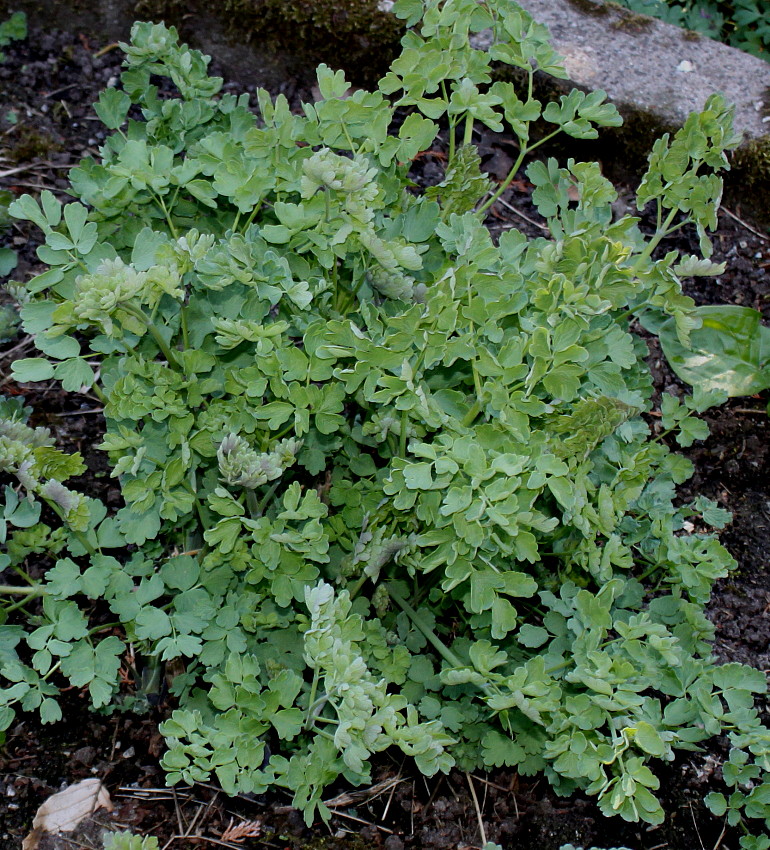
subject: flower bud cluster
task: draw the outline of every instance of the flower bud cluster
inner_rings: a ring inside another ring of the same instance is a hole
[[[214,234],[202,234],[196,229],[192,229],[177,239],[175,247],[175,252],[180,260],[185,261],[192,265],[202,260],[213,246],[215,241]]]
[[[335,153],[327,148],[323,148],[301,163],[304,175],[301,179],[301,191],[304,198],[310,197],[320,188],[327,188],[345,195],[360,194],[369,200],[374,200],[378,192],[376,179],[378,172],[376,168],[369,168],[364,160],[358,157],[350,158]]]
[[[377,528],[372,532],[365,530],[361,533],[352,553],[341,564],[341,574],[347,577],[362,572],[374,582],[378,580],[380,572],[384,566],[412,545],[411,539],[392,535],[386,536],[384,528]]]
[[[301,441],[291,438],[279,441],[272,451],[260,453],[251,448],[246,440],[236,434],[229,434],[221,443],[217,453],[218,462],[222,480],[232,486],[238,486],[250,489],[254,489],[281,476],[284,470],[294,464],[298,452],[302,444]]]
[[[368,163],[361,157],[348,158],[335,153],[327,149],[321,149],[302,163],[303,173],[300,186],[302,197],[306,199],[311,197],[321,188],[335,192],[341,199],[342,211],[358,225],[369,225],[374,218],[375,210],[382,205],[377,202],[380,195],[380,189],[376,179],[377,169],[368,167]]]
[[[374,290],[388,298],[406,301],[414,300],[414,279],[397,271],[390,271],[380,267],[375,267],[367,271],[367,280]]]
[[[0,437],[4,437],[10,440],[17,441],[30,448],[49,446],[54,446],[54,441],[49,429],[44,427],[33,428],[16,419],[8,419],[0,418]]]
[[[21,474],[28,478],[27,470],[34,464],[33,448],[53,446],[54,442],[49,430],[43,427],[33,428],[16,419],[0,418],[0,471],[17,475]]]
[[[88,320],[102,327],[105,333],[109,335],[113,330],[113,315],[118,307],[133,299],[143,291],[148,277],[145,272],[139,272],[119,258],[110,260],[104,260],[97,268],[96,273],[79,276],[76,280],[76,289],[72,301],[72,310],[75,317],[82,320]]]
[[[422,260],[414,245],[410,245],[402,239],[382,240],[374,231],[368,230],[358,235],[361,243],[386,271],[395,271],[401,268],[416,270],[422,268]]]
[[[5,472],[16,474],[22,465],[31,455],[31,449],[26,445],[18,441],[0,434],[0,472]]]
[[[88,517],[88,507],[86,498],[81,494],[70,489],[55,479],[49,479],[39,490],[39,494],[57,505],[63,512],[65,521],[76,530],[86,530]]]

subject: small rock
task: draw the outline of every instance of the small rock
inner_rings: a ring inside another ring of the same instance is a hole
[[[297,809],[293,809],[288,813],[287,820],[287,824],[291,833],[296,836],[302,835],[306,829],[303,817]]]
[[[97,752],[95,748],[91,746],[85,746],[80,748],[72,753],[72,760],[80,763],[86,766],[90,766],[96,757]]]
[[[395,835],[391,835],[385,840],[384,845],[385,850],[404,850],[404,845],[403,841],[399,837]]]
[[[693,63],[688,60],[682,60],[677,67],[676,71],[684,73],[689,73],[693,71],[694,67]]]

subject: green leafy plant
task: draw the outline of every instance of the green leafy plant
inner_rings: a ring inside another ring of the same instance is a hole
[[[106,450],[126,504],[114,514],[65,484],[83,465],[53,448],[48,432],[30,428],[17,410],[4,413],[5,524],[17,549],[5,556],[24,584],[4,586],[8,622],[0,627],[3,727],[18,707],[57,719],[56,680],[87,688],[95,708],[108,711],[120,699],[117,671],[128,642],[148,663],[185,665],[170,687],[178,707],[161,726],[169,747],[162,761],[171,784],[215,777],[227,793],[288,789],[309,822],[321,813],[324,788],[340,777],[354,784],[369,782],[371,755],[396,745],[425,773],[506,765],[528,775],[542,770],[561,795],[584,788],[608,815],[660,823],[654,767],[729,727],[762,734],[753,696],[766,690],[762,673],[740,665],[715,666],[711,653],[712,626],[702,611],[712,585],[734,562],[712,534],[686,532],[689,517],[719,528],[728,517],[706,498],[675,507],[675,489],[692,471],[646,424],[652,389],[643,343],[628,330],[633,316],[651,308],[672,319],[683,344],[698,323],[677,275],[701,262],[672,253],[651,259],[662,237],[692,223],[708,256],[727,151],[737,144],[730,108],[717,95],[675,135],[657,142],[637,202],[657,209],[657,229],[646,238],[632,215],[612,222],[613,188],[593,162],[532,162],[527,173],[554,239],[531,239],[512,229],[493,242],[482,218],[530,154],[558,132],[585,140],[621,120],[602,93],[572,93],[549,105],[532,97],[535,71],[566,75],[544,29],[510,0],[399,0],[394,9],[412,28],[378,92],[348,91],[342,72],[318,68],[319,101],[295,115],[284,98],[257,91],[259,118],[206,71],[208,58],[179,44],[174,28],[138,23],[127,46],[122,86],[105,90],[95,110],[112,133],[97,160],[86,160],[71,174],[73,201],[63,205],[49,192],[15,201],[10,212],[39,226],[46,238],[37,255],[49,268],[29,282],[21,316],[41,355],[13,362],[16,381],[57,380],[69,392],[91,391],[104,400]],[[513,132],[521,153],[499,188],[481,174],[473,134],[479,125]],[[439,136],[439,118],[449,130],[445,180],[421,195],[408,178],[412,159]],[[664,427],[684,445],[707,434],[695,416],[725,395],[699,392],[682,405],[666,402]],[[491,81],[493,60],[524,70],[524,84]],[[39,550],[54,553],[52,566],[36,581],[25,567]],[[468,34],[492,28],[489,52],[470,48]],[[62,518],[60,531],[41,527],[41,504]],[[160,98],[155,77],[169,78],[180,96]]]
[[[561,846],[560,850],[583,850],[583,847],[576,847],[572,844],[567,844]],[[628,850],[628,848],[609,848],[609,850]],[[602,850],[602,848],[593,847],[589,850]]]
[[[15,12],[6,20],[0,23],[0,62],[4,61],[6,57],[1,48],[6,47],[14,41],[26,39],[27,35],[27,21],[25,13],[21,12]]]
[[[761,313],[750,308],[728,305],[712,305],[696,308],[694,315],[701,320],[701,327],[693,331],[688,346],[682,345],[669,321],[664,324],[659,332],[662,347],[669,363],[678,376],[691,385],[707,390],[720,389],[730,396],[752,395],[770,388],[770,329],[762,324]]]
[[[104,841],[104,850],[158,850],[159,844],[157,838],[148,836],[144,837],[133,834],[129,832],[123,832],[119,833],[111,833],[105,836]]]
[[[618,0],[619,4],[633,11],[642,13],[700,34],[723,42],[767,60],[770,49],[770,22],[764,0]]]
[[[10,248],[4,246],[0,248],[0,278],[8,275],[16,266],[18,258],[17,252]],[[12,193],[5,191],[0,191],[0,233],[4,233],[10,228],[10,218],[8,213],[8,209],[13,200]]]
[[[0,345],[11,340],[17,335],[19,324],[18,311],[13,303],[0,303]],[[8,246],[0,246],[0,278],[9,275],[17,265],[18,259],[17,252]],[[6,191],[0,191],[0,234],[4,234],[9,229],[11,221],[8,209],[13,200],[11,193]]]
[[[745,823],[753,819],[763,821],[766,830],[770,830],[770,731],[763,728],[744,732],[740,728],[730,735],[731,747],[729,760],[723,764],[722,769],[725,784],[734,791],[727,796],[718,792],[711,792],[705,800],[709,808],[717,817],[725,815],[730,825],[743,825],[746,832]],[[761,835],[746,834],[739,839],[742,850],[769,850],[770,838],[767,834]]]

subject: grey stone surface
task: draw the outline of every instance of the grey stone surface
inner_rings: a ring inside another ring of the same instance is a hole
[[[770,132],[770,63],[709,39],[698,37],[681,29],[644,16],[634,15],[621,7],[601,0],[517,0],[534,18],[550,27],[555,48],[565,57],[565,66],[573,83],[588,89],[604,89],[622,113],[647,112],[662,127],[680,127],[690,112],[701,108],[710,94],[720,90],[736,107],[736,126],[748,139],[760,137]]]

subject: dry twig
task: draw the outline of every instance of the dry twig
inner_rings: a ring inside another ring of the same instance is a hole
[[[546,226],[538,222],[526,215],[516,208],[511,205],[502,198],[498,198],[496,202],[504,206],[508,210],[518,216],[531,225],[540,229],[546,234],[550,236],[550,229]]]
[[[335,811],[334,815],[337,817],[341,817],[347,819],[372,827],[389,834],[394,834],[392,830],[380,825],[342,811]]]
[[[725,207],[723,206],[719,209],[733,219],[747,230],[755,235],[764,241],[770,241],[770,237],[766,234],[762,234],[734,213]]]
[[[345,807],[371,801],[392,789],[404,781],[398,775],[382,781],[359,791],[343,792],[332,799],[324,801],[325,805],[330,808]]]
[[[465,774],[471,794],[476,812],[482,846],[487,844],[486,832],[483,824],[482,815],[473,781],[470,774],[467,771]]]

